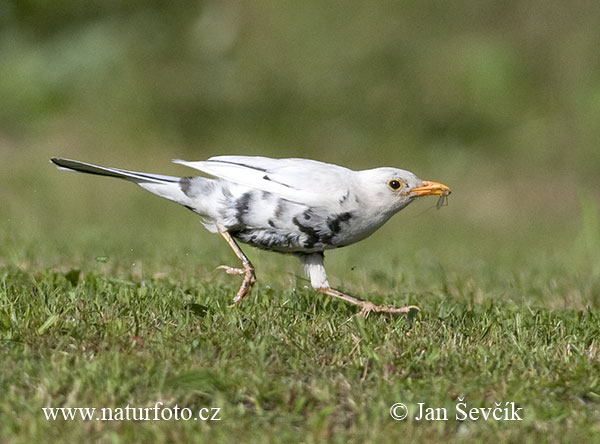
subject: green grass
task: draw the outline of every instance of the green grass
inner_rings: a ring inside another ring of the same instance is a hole
[[[242,307],[230,309],[232,286],[202,286],[192,280],[177,282],[169,279],[131,280],[91,273],[75,283],[76,273],[41,272],[33,274],[14,269],[2,270],[2,343],[4,367],[14,369],[1,375],[3,435],[10,442],[37,442],[49,437],[61,443],[101,437],[108,442],[209,440],[243,435],[249,441],[277,440],[294,441],[301,437],[308,442],[329,438],[343,442],[348,440],[393,441],[404,435],[438,441],[452,436],[458,441],[493,438],[517,442],[532,441],[549,435],[560,436],[562,442],[598,433],[598,406],[600,402],[598,338],[600,327],[597,311],[547,310],[490,301],[475,305],[434,292],[421,300],[424,311],[413,319],[351,318],[351,308],[304,290],[294,292],[261,288]],[[216,423],[178,422],[141,423],[125,422],[111,423],[44,421],[42,407],[98,407],[151,406],[159,400],[172,407],[221,407],[223,421]],[[400,401],[414,407],[418,401],[452,410],[460,395],[473,407],[490,407],[496,402],[513,401],[523,409],[523,423],[448,422],[440,423],[394,422],[388,415],[389,406]]]
[[[228,308],[240,279],[212,271],[214,266],[235,261],[224,242],[203,231],[192,214],[132,189],[127,206],[116,196],[115,216],[86,215],[88,210],[48,211],[44,230],[33,224],[5,230],[2,252],[5,259],[0,271],[0,342],[4,372],[0,373],[2,442],[99,442],[265,442],[396,442],[409,438],[416,442],[574,442],[598,437],[600,400],[600,277],[593,252],[595,212],[590,203],[580,219],[569,226],[585,241],[581,245],[540,226],[519,235],[514,230],[498,231],[495,238],[462,224],[447,224],[461,212],[452,202],[444,211],[421,214],[427,203],[400,215],[375,236],[359,245],[330,253],[327,264],[334,284],[379,303],[418,304],[423,310],[416,316],[353,318],[354,308],[309,290],[294,258],[247,249],[257,266],[259,283],[252,295],[238,307]],[[45,420],[42,407],[152,407],[159,400],[167,407],[221,407],[221,422],[175,421],[144,422],[122,421]],[[494,402],[515,402],[522,410],[523,422],[454,421],[454,408],[461,397],[472,407],[494,407]],[[403,401],[415,415],[418,403],[447,408],[450,420],[445,422],[393,421],[389,414],[390,405]],[[142,203],[149,215],[141,226],[136,225]],[[515,242],[506,245],[501,236],[510,234]]]

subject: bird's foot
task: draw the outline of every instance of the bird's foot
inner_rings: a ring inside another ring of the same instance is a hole
[[[241,286],[233,300],[233,304],[229,305],[232,307],[239,303],[244,297],[250,294],[252,287],[256,281],[256,277],[254,269],[251,265],[245,266],[242,268],[236,268],[224,265],[222,265],[216,268],[219,269],[223,269],[227,274],[244,275],[244,278]]]
[[[225,265],[221,265],[215,268],[218,269],[224,269],[227,274],[231,274],[240,275],[246,274],[246,270],[245,269],[237,268]]]
[[[398,315],[402,313],[408,313],[412,310],[421,311],[417,306],[411,305],[412,306],[397,307],[389,305],[376,305],[369,301],[363,301],[358,304],[361,308],[360,312],[356,313],[355,316],[362,317],[366,318],[372,312],[378,313],[382,313],[394,315]]]
[[[355,305],[361,307],[361,310],[353,316],[366,317],[372,312],[385,314],[398,315],[402,313],[410,313],[411,310],[421,310],[416,306],[397,307],[389,305],[377,305],[369,301],[358,298],[328,287],[322,287],[317,289],[322,293],[338,298]]]

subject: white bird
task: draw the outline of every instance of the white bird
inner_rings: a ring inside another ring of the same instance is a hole
[[[189,162],[178,160],[173,162],[193,168],[214,177],[176,177],[128,171],[60,158],[50,159],[61,169],[126,179],[155,194],[183,205],[201,216],[203,225],[211,232],[220,234],[227,242],[242,263],[242,268],[219,266],[228,273],[243,275],[243,282],[234,299],[234,305],[249,294],[256,279],[253,265],[237,244],[236,240],[262,249],[297,255],[303,263],[313,288],[320,292],[360,306],[359,315],[366,316],[369,312],[402,313],[418,308],[414,306],[398,307],[377,305],[341,292],[330,287],[324,266],[324,251],[353,244],[371,235],[396,213],[420,196],[439,195],[441,203],[450,193],[450,188],[440,183],[422,180],[409,171],[393,168],[383,168],[355,171],[340,166],[307,159],[279,159],[245,156],[216,156],[205,161]]]

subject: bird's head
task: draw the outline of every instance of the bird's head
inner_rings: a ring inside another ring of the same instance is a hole
[[[418,197],[431,195],[446,196],[452,192],[449,187],[440,183],[420,179],[416,175],[409,171],[393,168],[377,168],[359,172],[361,185],[364,186],[363,191],[379,204],[394,212],[398,211],[406,206]]]

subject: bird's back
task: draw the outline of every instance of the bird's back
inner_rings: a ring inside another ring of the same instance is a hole
[[[334,207],[341,201],[348,197],[348,191],[354,187],[355,172],[340,166],[312,160],[295,158],[281,159],[247,156],[217,156],[205,161],[193,162],[175,161],[182,164],[199,170],[213,176],[257,190],[269,192],[291,201],[312,206],[326,205]]]

